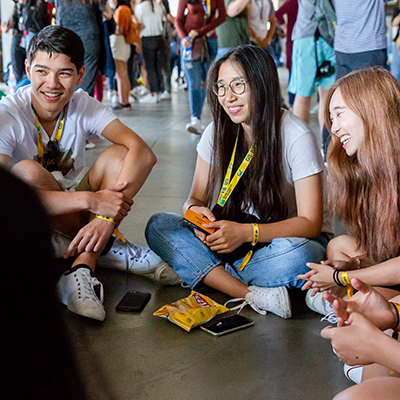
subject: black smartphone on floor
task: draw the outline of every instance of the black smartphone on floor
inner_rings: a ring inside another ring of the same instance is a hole
[[[205,324],[200,326],[201,329],[215,336],[219,336],[233,332],[254,325],[255,321],[241,315],[236,314],[214,321],[210,321]]]
[[[129,312],[141,312],[145,307],[149,301],[151,297],[151,293],[143,292],[131,291],[126,293],[116,307],[116,311]]]

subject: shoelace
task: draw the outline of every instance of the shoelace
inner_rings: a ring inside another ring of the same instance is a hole
[[[126,272],[128,273],[129,271],[129,258],[133,259],[138,258],[139,255],[140,257],[140,252],[137,246],[130,242],[124,238],[121,240],[120,238],[116,238],[117,244],[117,248],[116,252],[125,253]],[[121,250],[125,245],[127,251],[125,251],[125,247],[121,252]]]
[[[97,298],[97,296],[94,290],[94,286],[100,286],[100,299],[101,303],[103,303],[104,297],[104,291],[102,283],[95,277],[91,276],[89,271],[82,271],[81,275],[82,281],[82,291],[83,291],[90,296],[95,295]]]
[[[266,315],[267,313],[266,311],[261,309],[252,301],[245,298],[235,298],[227,301],[223,306],[227,307],[227,304],[232,302],[243,301],[242,303],[234,307],[230,308],[230,310],[238,310],[237,314],[239,314],[246,305],[250,305],[255,311],[262,315]]]
[[[329,323],[333,324],[336,324],[337,322],[337,318],[333,311],[332,311],[328,313],[321,319],[321,321],[325,321],[326,319]]]

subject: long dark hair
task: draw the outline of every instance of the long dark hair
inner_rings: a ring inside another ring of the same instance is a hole
[[[213,117],[215,128],[212,159],[206,193],[206,201],[210,207],[214,194],[214,190],[220,188],[226,172],[234,146],[237,131],[239,134],[238,147],[234,172],[249,149],[249,145],[244,138],[244,133],[241,124],[235,124],[223,109],[212,89],[218,78],[219,70],[222,64],[228,60],[236,64],[240,67],[247,82],[247,88],[250,92],[250,114],[248,123],[250,127],[252,142],[256,144],[256,149],[253,159],[223,209],[221,217],[235,220],[242,213],[247,211],[252,206],[262,222],[268,222],[279,221],[287,218],[287,205],[283,193],[284,177],[282,159],[282,143],[280,131],[281,115],[281,102],[279,80],[275,64],[271,56],[258,46],[250,45],[242,45],[232,50],[213,64],[209,71],[207,93],[208,101]]]

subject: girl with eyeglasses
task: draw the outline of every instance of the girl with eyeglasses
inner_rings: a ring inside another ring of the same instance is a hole
[[[248,304],[262,315],[269,311],[284,318],[291,317],[291,307],[287,289],[301,287],[304,281],[297,278],[299,271],[307,271],[306,262],[324,258],[328,235],[332,233],[331,218],[324,211],[323,181],[324,165],[315,136],[305,123],[280,107],[280,94],[277,70],[272,57],[257,46],[245,45],[233,49],[213,64],[208,75],[208,100],[214,120],[206,129],[197,147],[198,156],[191,191],[184,207],[185,212],[188,208],[211,221],[203,227],[216,230],[208,236],[186,226],[181,216],[174,214],[158,214],[152,217],[146,229],[146,235],[149,246],[172,267],[182,280],[192,288],[197,288],[201,283],[245,301],[238,308]]]

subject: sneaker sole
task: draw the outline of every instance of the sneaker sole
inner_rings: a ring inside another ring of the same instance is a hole
[[[72,312],[81,316],[93,319],[100,321],[102,321],[104,320],[106,315],[104,310],[104,315],[100,316],[95,312],[90,310],[84,311],[82,313],[82,310],[74,309],[74,307],[68,306],[67,305],[67,309]]]

